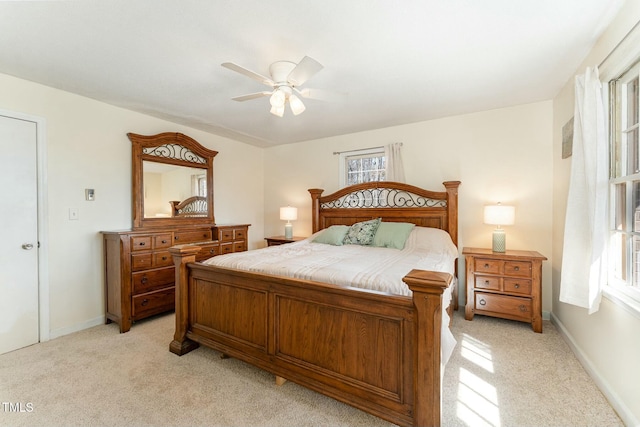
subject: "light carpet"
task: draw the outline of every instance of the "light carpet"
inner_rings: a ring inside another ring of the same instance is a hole
[[[170,314],[138,322],[128,333],[120,334],[115,324],[95,327],[0,356],[0,426],[390,426],[385,421],[290,382],[276,386],[272,375],[235,359],[220,359],[220,353],[202,347],[180,357],[169,352],[168,347],[173,335],[174,315]],[[621,421],[550,322],[544,321],[544,334],[535,334],[527,324],[477,316],[469,323],[460,311],[453,316],[452,330],[459,342],[446,368],[443,383],[443,426],[623,426]]]

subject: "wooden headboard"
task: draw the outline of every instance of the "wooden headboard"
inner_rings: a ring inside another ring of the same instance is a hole
[[[206,216],[208,212],[207,208],[207,197],[193,196],[181,201],[170,201],[171,207],[171,217],[195,217]]]
[[[312,227],[314,233],[332,225],[351,225],[357,222],[377,218],[390,222],[406,222],[413,223],[419,226],[443,229],[449,233],[454,244],[458,245],[458,188],[461,181],[448,181],[443,183],[445,190],[440,192],[427,190],[407,184],[395,182],[382,181],[365,183],[346,187],[332,194],[322,196],[323,189],[309,189],[312,200]]]

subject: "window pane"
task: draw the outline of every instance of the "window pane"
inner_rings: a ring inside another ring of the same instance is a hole
[[[640,172],[639,152],[638,145],[638,128],[636,128],[631,130],[626,133],[627,147],[628,168],[627,173],[628,175]]]
[[[620,231],[626,230],[626,186],[623,182],[622,184],[616,184],[614,191],[614,229]]]
[[[627,278],[626,269],[626,258],[627,254],[625,233],[613,233],[611,241],[610,266],[613,270],[613,274],[616,279],[625,283]]]
[[[627,119],[626,128],[632,127],[634,124],[638,123],[638,77],[632,80],[626,85],[627,89],[627,96],[626,100],[627,104]]]
[[[632,255],[632,281],[631,285],[637,287],[640,283],[640,236],[636,235],[632,235],[632,246],[633,250]]]
[[[632,209],[633,209],[632,215],[633,221],[633,231],[640,231],[640,181],[633,181],[633,205]]]

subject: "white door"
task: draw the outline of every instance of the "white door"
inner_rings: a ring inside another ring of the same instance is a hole
[[[0,115],[0,225],[1,229],[0,236],[0,354],[39,342],[38,268],[37,191],[37,124],[31,121],[18,119]]]

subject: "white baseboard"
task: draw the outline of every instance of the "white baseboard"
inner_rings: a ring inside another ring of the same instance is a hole
[[[82,323],[73,325],[71,326],[50,331],[49,338],[53,339],[76,332],[92,327],[104,324],[105,322],[105,316],[101,316],[93,319],[88,320]]]
[[[624,403],[620,399],[615,391],[611,388],[607,382],[600,374],[591,361],[577,344],[569,332],[559,319],[551,312],[551,321],[556,327],[571,349],[579,361],[601,391],[626,426],[633,426],[640,427],[640,422]]]

